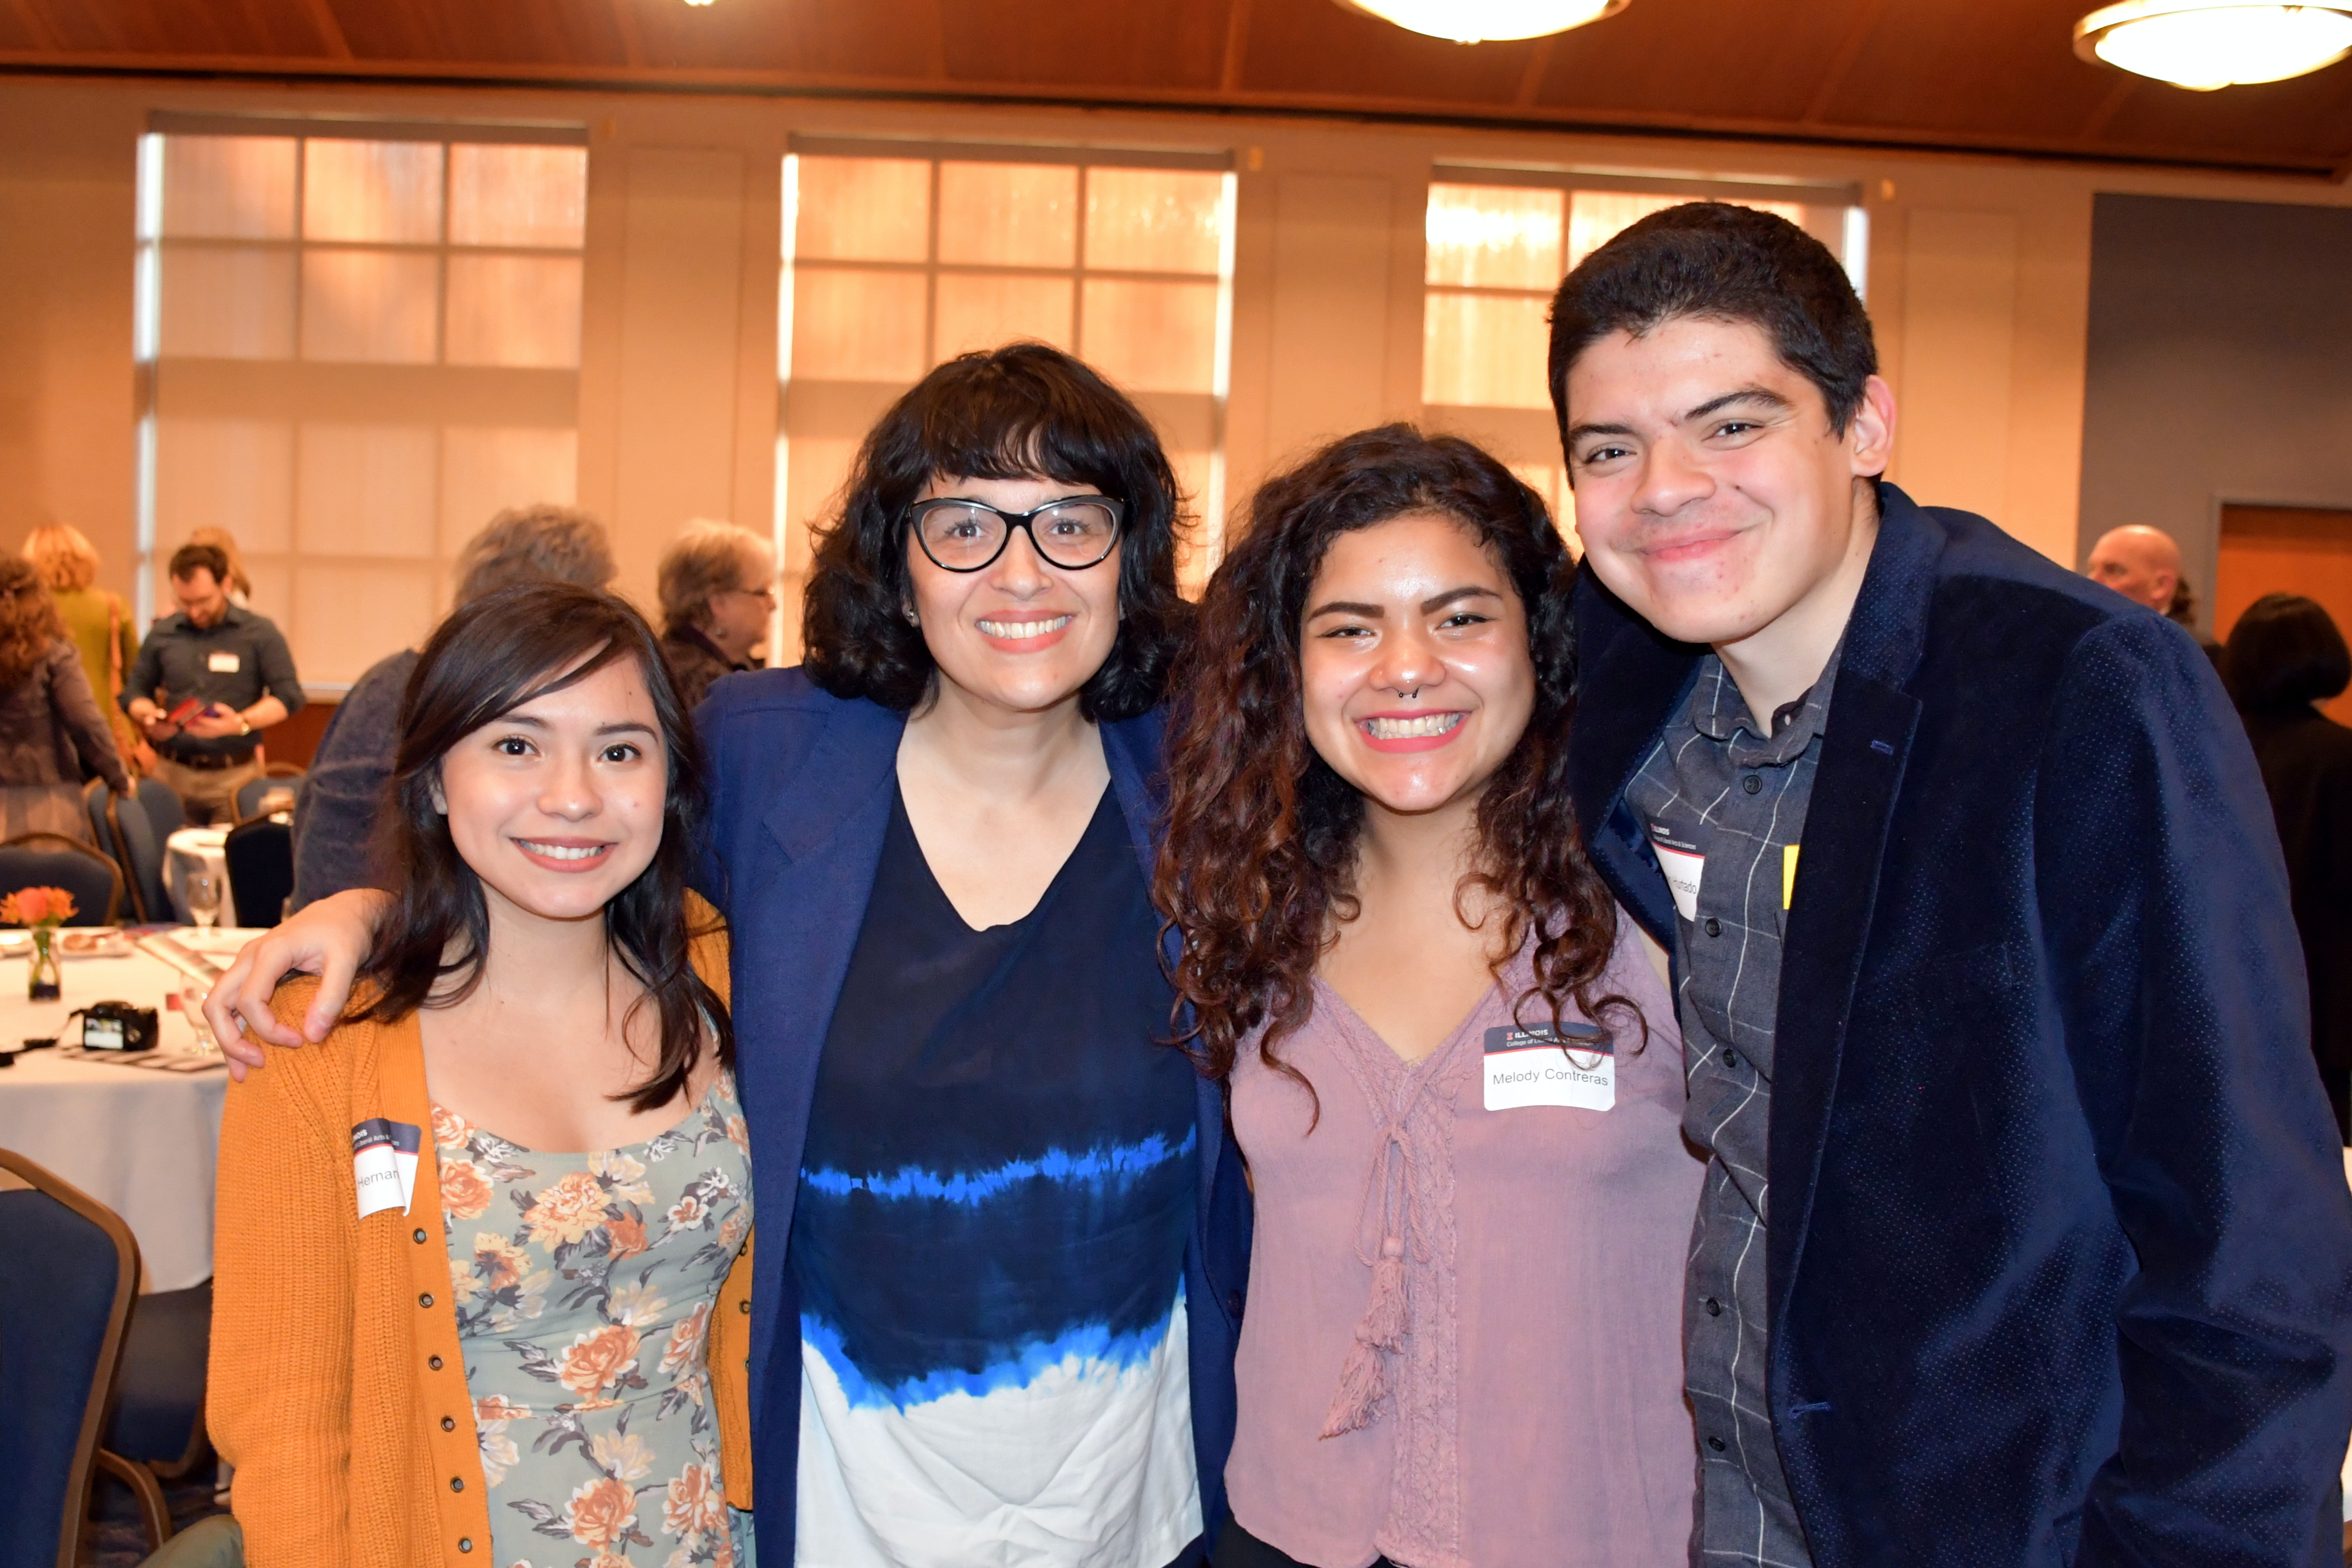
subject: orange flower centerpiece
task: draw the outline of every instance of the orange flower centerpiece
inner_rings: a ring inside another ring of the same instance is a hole
[[[28,996],[33,1002],[54,1001],[61,997],[61,975],[53,948],[57,928],[78,911],[70,892],[53,887],[28,887],[0,899],[0,922],[30,928],[34,948],[29,963]]]

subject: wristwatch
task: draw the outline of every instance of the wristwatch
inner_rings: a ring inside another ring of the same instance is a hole
[[[248,719],[241,711],[237,714],[240,723],[240,728],[238,733],[241,736],[250,735],[253,731]]]

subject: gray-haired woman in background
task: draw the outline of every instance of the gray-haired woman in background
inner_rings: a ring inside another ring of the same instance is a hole
[[[777,560],[769,542],[749,530],[730,523],[703,520],[689,523],[664,553],[658,567],[657,585],[664,623],[663,649],[684,701],[691,708],[699,704],[709,686],[722,675],[750,669],[751,651],[767,635],[776,606]]]
[[[297,796],[293,826],[295,862],[293,909],[347,889],[387,885],[369,858],[376,816],[394,759],[398,703],[421,655],[404,647],[369,668],[336,708]],[[570,507],[540,504],[501,510],[466,547],[457,562],[454,609],[510,584],[550,580],[600,590],[607,588],[617,572],[606,531],[592,516]]]

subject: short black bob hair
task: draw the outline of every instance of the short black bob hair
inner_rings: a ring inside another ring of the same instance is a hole
[[[1177,592],[1176,566],[1184,499],[1155,430],[1135,405],[1083,362],[1041,342],[1016,342],[991,352],[966,354],[940,365],[894,404],[867,436],[856,459],[840,515],[817,531],[814,567],[803,598],[804,669],[816,685],[838,698],[865,698],[898,711],[913,710],[929,697],[938,673],[920,628],[908,620],[908,510],[938,477],[1002,479],[1043,477],[1086,487],[1125,503],[1118,566],[1120,627],[1108,659],[1079,692],[1080,711],[1091,721],[1115,721],[1141,714],[1161,700],[1170,668],[1189,635],[1192,608]]]
[[[1832,433],[1843,435],[1878,366],[1871,324],[1844,269],[1825,246],[1796,225],[1769,213],[1717,202],[1694,202],[1661,210],[1633,224],[1587,257],[1562,282],[1553,304],[1548,367],[1551,395],[1563,442],[1570,424],[1565,388],[1570,369],[1586,347],[1615,332],[1643,335],[1674,320],[1695,319],[1755,325],[1769,334],[1781,360],[1811,380],[1824,398]]]
[[[2273,593],[2255,601],[2240,617],[2228,637],[2224,661],[2228,684],[2238,705],[2246,710],[2290,708],[2334,699],[2352,685],[2352,653],[2326,607],[2309,597]]]

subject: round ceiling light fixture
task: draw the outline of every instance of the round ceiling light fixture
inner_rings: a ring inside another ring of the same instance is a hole
[[[2283,5],[2259,0],[2124,0],[2084,16],[2074,30],[2077,56],[2195,90],[2210,91],[2229,86],[2281,80],[2319,69],[2352,53],[2352,4]]]
[[[1624,9],[1631,0],[1336,0],[1345,8],[1369,15],[1411,31],[1461,43],[1525,39],[1558,34],[1603,18]]]

